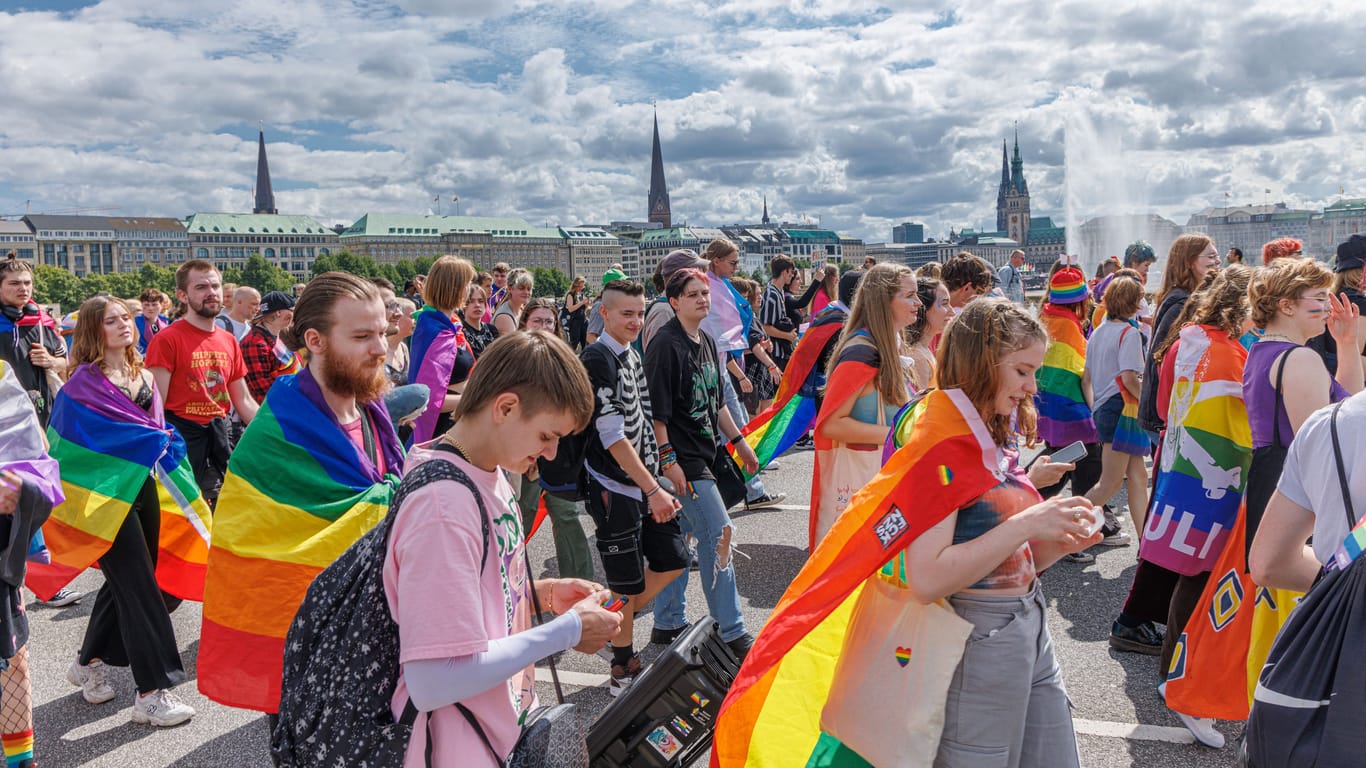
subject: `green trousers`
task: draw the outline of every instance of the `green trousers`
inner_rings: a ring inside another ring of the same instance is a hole
[[[594,580],[594,563],[587,538],[579,518],[579,504],[562,499],[549,494],[544,494],[555,547],[559,573],[561,577]],[[523,476],[519,500],[524,530],[529,530],[534,520],[542,493],[539,485]]]

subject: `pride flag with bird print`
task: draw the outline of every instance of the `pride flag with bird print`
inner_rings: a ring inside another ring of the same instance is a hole
[[[711,759],[712,768],[784,768],[805,765],[819,743],[822,766],[868,765],[855,754],[821,733],[820,721],[853,609],[864,583],[920,535],[1000,482],[996,447],[971,401],[961,390],[933,391],[909,407],[910,417],[899,422],[910,431],[903,446],[892,455],[880,473],[859,492],[786,590],[747,656],[720,710]]]
[[[105,555],[150,475],[155,484],[161,511],[156,570],[157,581],[163,590],[182,599],[202,601],[211,525],[208,507],[202,500],[179,432],[165,426],[162,402],[154,390],[151,413],[136,406],[96,365],[79,365],[56,396],[47,434],[52,458],[58,461],[65,501],[55,507],[43,529],[51,563],[30,563],[26,584],[41,600],[50,598]]]
[[[278,378],[233,453],[216,509],[214,539],[209,553],[198,664],[198,687],[205,696],[230,706],[273,713],[278,711],[285,635],[312,579],[383,518],[399,481],[404,456],[386,410],[380,400],[357,405],[363,409],[363,427],[373,430],[377,463],[349,438],[324,400],[320,387],[307,366],[299,374]]]
[[[1191,324],[1181,329],[1176,344],[1167,350],[1162,368],[1171,367],[1172,386],[1152,503],[1143,535],[1143,558],[1185,576],[1210,571],[1224,549],[1242,502],[1252,457],[1251,431],[1243,398],[1242,374],[1248,353],[1238,342],[1217,326]]]

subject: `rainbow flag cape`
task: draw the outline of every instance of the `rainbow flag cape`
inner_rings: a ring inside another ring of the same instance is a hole
[[[1138,424],[1138,398],[1126,388],[1121,376],[1117,376],[1116,380],[1123,403],[1121,414],[1117,422],[1112,445],[1114,450],[1131,455],[1148,456],[1152,447],[1149,437]],[[1131,331],[1142,333],[1136,321],[1129,321],[1130,327],[1123,329],[1119,342],[1122,343],[1125,334]]]
[[[718,352],[723,355],[732,352],[744,352],[748,347],[748,336],[753,317],[753,310],[750,304],[733,286],[729,280],[719,277],[708,269],[707,274],[711,295],[711,309],[699,327],[715,340]]]
[[[1252,456],[1251,433],[1243,397],[1242,375],[1247,353],[1239,343],[1217,327],[1191,324],[1181,329],[1176,345],[1166,353],[1174,356],[1172,387],[1152,503],[1141,546],[1143,559],[1186,576],[1211,570],[1223,550],[1239,513]]]
[[[399,480],[404,455],[382,401],[363,404],[380,437],[377,447],[387,469],[383,475],[342,430],[308,367],[298,374],[279,378],[233,453],[216,509],[214,539],[209,553],[198,664],[198,689],[211,699],[230,706],[268,712],[278,711],[285,634],[312,579],[383,517]]]
[[[820,743],[823,765],[866,764],[849,750],[831,750],[831,737],[821,735],[819,722],[854,605],[864,582],[925,531],[1000,482],[994,443],[971,401],[959,390],[931,392],[911,408],[910,436],[879,473],[855,498],[786,590],[742,666],[720,710],[710,764],[715,768],[785,768],[803,765]]]
[[[1042,367],[1036,373],[1038,391],[1034,397],[1038,412],[1037,435],[1049,445],[1064,446],[1078,440],[1091,444],[1098,440],[1098,434],[1082,391],[1082,377],[1085,366],[1086,340],[1079,321],[1071,311],[1047,303],[1039,316],[1047,331],[1049,339]]]
[[[824,373],[816,367],[822,353],[836,339],[848,314],[832,306],[819,314],[799,340],[780,381],[778,390],[770,407],[754,417],[743,430],[745,440],[755,452],[760,471],[775,458],[788,450],[813,427],[817,413],[818,394],[825,381]]]
[[[1277,634],[1304,593],[1255,585],[1246,566],[1245,513],[1239,514],[1224,550],[1215,566],[1195,611],[1177,642],[1167,677],[1166,701],[1172,709],[1191,716],[1245,721],[1264,665]]]
[[[0,360],[0,470],[10,470],[21,476],[24,482],[34,485],[53,506],[61,504],[65,497],[61,482],[58,462],[50,457],[44,444],[41,427],[29,396],[19,381],[13,367],[4,360]]]
[[[809,512],[809,551],[814,551],[817,545],[818,517],[818,501],[821,497],[821,455],[832,450],[833,446],[831,441],[820,436],[819,427],[843,404],[857,395],[861,389],[876,378],[878,371],[878,352],[870,345],[858,344],[845,346],[830,375],[821,407],[816,419],[815,453]]]
[[[52,558],[49,564],[32,563],[25,584],[42,599],[48,599],[104,556],[150,475],[155,481],[160,510],[160,526],[156,570],[157,581],[164,591],[182,599],[202,601],[211,525],[209,509],[202,499],[179,432],[165,425],[161,398],[155,391],[151,414],[141,409],[113,385],[96,365],[84,364],[78,367],[57,395],[47,433],[52,457],[60,464],[65,502],[55,507],[43,531]]]
[[[417,314],[411,345],[411,357],[408,382],[426,384],[429,389],[428,407],[413,423],[413,444],[431,440],[448,389],[458,349],[468,345],[461,326],[443,312],[425,304]]]

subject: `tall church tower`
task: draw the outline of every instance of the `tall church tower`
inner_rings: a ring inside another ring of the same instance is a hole
[[[1028,245],[1028,235],[1030,228],[1030,197],[1023,172],[1023,165],[1018,142],[1018,130],[1016,130],[1013,154],[1010,163],[1009,182],[1005,197],[1005,230],[1009,238],[1016,241],[1022,247]]]
[[[1001,179],[998,191],[996,225],[996,232],[1006,232],[1008,223],[1007,202],[1010,186],[1010,170],[1006,142],[1003,138],[1002,149],[1002,164]]]
[[[659,223],[665,228],[671,228],[671,214],[669,196],[665,179],[657,116],[656,112],[654,123],[651,169],[651,178],[648,199],[648,221]]]
[[[253,214],[277,214],[268,165],[262,125],[258,127],[258,154],[257,175],[255,191],[255,202],[253,210]]]

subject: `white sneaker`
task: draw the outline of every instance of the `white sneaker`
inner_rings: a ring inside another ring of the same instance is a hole
[[[107,681],[105,664],[100,661],[93,661],[88,665],[81,665],[78,658],[72,662],[67,671],[66,678],[71,684],[81,688],[84,699],[90,704],[99,704],[107,702],[116,697],[115,692]]]
[[[63,588],[50,599],[46,601],[39,601],[44,605],[50,607],[64,607],[78,602],[84,597],[84,593],[79,592],[65,588]]]
[[[195,710],[180,700],[170,690],[160,689],[145,696],[135,695],[135,702],[132,713],[132,723],[149,724],[160,727],[174,726],[182,723],[195,716]]]
[[[1225,746],[1225,740],[1224,735],[1214,728],[1215,719],[1208,718],[1197,718],[1172,710],[1200,744],[1219,750]]]
[[[1167,681],[1164,680],[1156,686],[1157,691],[1159,695],[1165,703],[1166,699],[1166,693]]]

